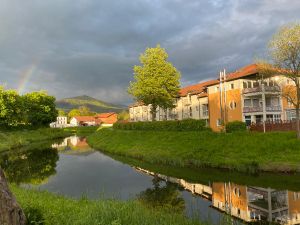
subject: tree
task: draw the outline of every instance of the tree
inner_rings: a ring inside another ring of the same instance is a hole
[[[263,73],[267,75],[276,74],[280,74],[292,81],[293,85],[291,86],[289,85],[285,87],[283,91],[283,95],[288,101],[292,103],[295,108],[296,112],[297,138],[300,139],[300,126],[299,122],[300,116],[300,82],[299,78],[300,74],[300,24],[290,24],[280,28],[270,41],[268,46],[270,54],[272,61],[271,63],[260,63],[259,68]]]
[[[151,103],[151,108],[152,120],[155,120],[156,112],[158,106],[165,109],[170,108],[174,108],[174,98],[177,97],[179,91],[180,85],[179,78],[180,80],[180,73],[171,63],[167,61],[168,55],[166,51],[158,45],[156,48],[147,48],[143,54],[140,57],[141,66],[134,66],[134,77],[135,81],[130,83],[130,85],[128,89],[128,93],[134,96],[135,99],[142,102],[147,105]]]
[[[71,118],[75,116],[91,116],[95,115],[95,113],[91,111],[88,107],[85,106],[81,106],[77,109],[73,109],[68,113],[68,117]]]
[[[22,100],[21,98],[16,91],[12,90],[6,90],[2,87],[0,85],[0,126],[4,126],[6,127],[11,126],[15,126],[22,122],[24,109],[23,111],[23,108]]]
[[[55,104],[55,97],[51,96],[50,96],[45,92],[41,91],[39,92],[35,92],[29,93],[23,96],[26,111],[27,119],[28,124],[30,124],[34,126],[46,126],[50,124],[51,122],[55,121],[58,114]]]
[[[121,111],[118,115],[118,120],[129,120],[129,115],[128,111],[125,110]]]
[[[63,110],[62,109],[58,109],[58,116],[66,116],[66,112]]]

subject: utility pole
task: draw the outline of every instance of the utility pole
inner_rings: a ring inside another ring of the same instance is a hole
[[[261,83],[262,91],[262,103],[263,119],[263,129],[264,133],[266,132],[266,128],[265,124],[266,120],[266,104],[265,91],[265,87],[263,77],[262,78],[262,85]]]

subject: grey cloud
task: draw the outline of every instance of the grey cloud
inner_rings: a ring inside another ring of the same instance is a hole
[[[251,63],[255,57],[265,55],[267,42],[275,31],[282,25],[286,23],[299,20],[300,1],[296,0],[225,0],[200,1],[196,0],[151,0],[138,0],[132,1],[118,0],[114,1],[108,0],[29,0],[25,1],[13,0],[0,0],[0,83],[6,83],[9,88],[17,88],[24,70],[35,63],[37,68],[27,85],[25,91],[45,89],[59,98],[83,94],[89,95],[117,103],[129,103],[131,99],[126,92],[128,83],[132,78],[132,71],[133,65],[137,64],[139,55],[148,47],[152,47],[159,43],[168,51],[170,59],[182,74],[182,81],[184,85],[216,77],[220,69],[234,70],[241,66]]]

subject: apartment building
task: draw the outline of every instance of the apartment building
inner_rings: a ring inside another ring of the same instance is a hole
[[[295,116],[295,110],[292,104],[282,97],[282,92],[293,84],[289,80],[280,75],[266,78],[259,74],[257,65],[251,64],[231,73],[227,74],[222,70],[218,79],[208,81],[185,87],[181,89],[178,96],[174,101],[174,109],[162,109],[158,107],[155,120],[179,120],[192,118],[193,119],[205,119],[213,130],[218,131],[223,129],[225,123],[233,121],[244,121],[249,125],[252,123],[259,123],[263,121],[292,120]],[[152,117],[150,112],[151,106],[147,106],[141,103],[130,105],[129,109],[131,121],[151,121]]]

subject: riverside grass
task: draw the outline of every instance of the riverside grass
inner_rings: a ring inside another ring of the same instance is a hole
[[[39,128],[39,129],[30,130],[26,129],[18,130],[0,130],[0,152],[3,151],[9,150],[14,148],[26,146],[34,142],[37,142],[61,138],[71,135],[71,132],[60,129],[43,128]]]
[[[185,218],[183,214],[171,213],[171,209],[157,209],[149,207],[146,207],[136,200],[127,201],[111,200],[88,200],[84,198],[77,200],[60,196],[43,191],[32,190],[28,190],[18,187],[15,185],[11,185],[11,189],[25,213],[26,217],[28,218],[29,224],[60,225],[113,225],[200,225],[202,222]]]
[[[234,133],[196,132],[156,131],[138,131],[116,130],[101,130],[88,137],[88,141],[91,146],[102,151],[143,160],[150,163],[156,163],[180,167],[207,167],[228,169],[248,173],[256,173],[260,171],[283,172],[289,172],[300,171],[300,141],[296,139],[294,132],[281,132],[259,133],[246,132]]]

